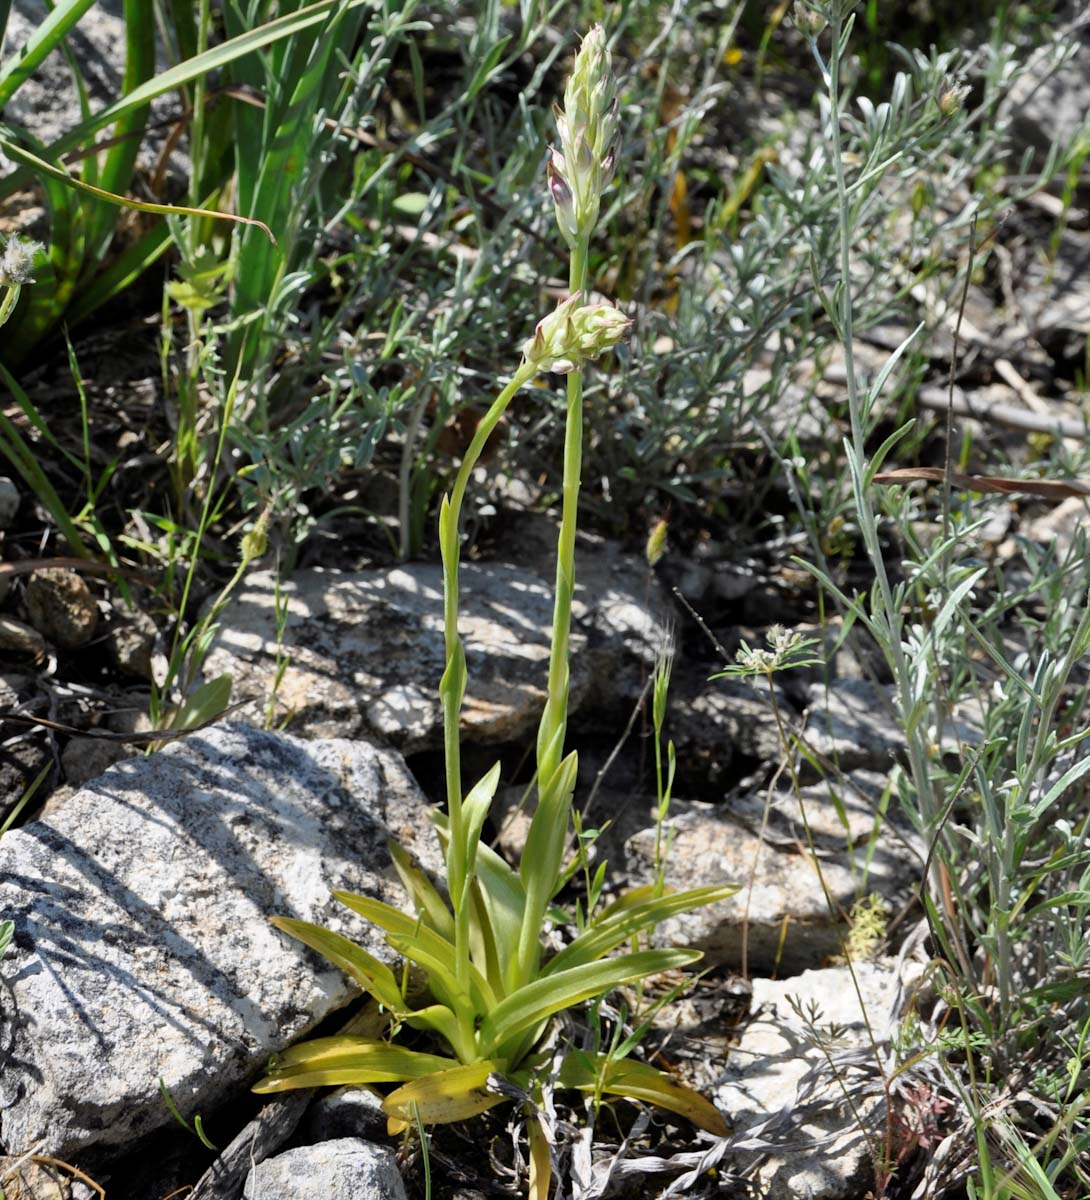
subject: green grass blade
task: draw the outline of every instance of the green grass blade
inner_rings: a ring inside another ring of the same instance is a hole
[[[353,9],[369,3],[373,0],[321,0],[305,8],[283,16],[211,48],[164,71],[82,122],[50,147],[53,154],[60,155],[83,144],[90,135],[111,124],[127,113],[142,107],[154,99],[208,74],[221,70],[238,59],[309,28],[323,21],[333,9],[341,5]],[[4,194],[8,194],[13,185],[10,179],[5,181]]]
[[[155,25],[148,10],[147,0],[125,0],[124,9],[126,44],[125,70],[122,82],[122,94],[128,94],[155,76]],[[114,193],[127,192],[130,185],[150,107],[131,110],[119,118],[112,132],[117,141],[107,152],[100,176],[95,182],[105,190]],[[106,203],[95,203],[89,215],[88,244],[90,257],[95,262],[105,254],[113,237],[118,214]]]
[[[8,138],[0,136],[0,150],[10,158],[31,168],[36,174],[45,175],[81,192],[123,207],[142,212],[163,215],[187,215],[202,218],[217,218],[260,228],[270,240],[275,241],[271,230],[260,220],[220,211],[198,209],[186,206],[161,204],[135,200],[86,183],[42,158],[19,146]]]
[[[59,46],[68,32],[92,6],[96,0],[61,0],[48,14],[28,40],[26,46],[20,53],[12,55],[0,70],[0,109],[4,108],[24,82],[31,77],[44,60]]]
[[[47,511],[73,554],[89,559],[93,556],[85,545],[82,536],[42,468],[37,457],[16,426],[4,413],[0,411],[0,451],[8,460]],[[6,368],[0,363],[0,377],[22,407],[24,399],[29,406],[29,400]]]
[[[66,323],[71,326],[88,317],[100,307],[125,291],[146,269],[163,256],[172,244],[172,235],[169,227],[164,221],[148,231],[85,285],[81,285],[69,302],[64,313]]]

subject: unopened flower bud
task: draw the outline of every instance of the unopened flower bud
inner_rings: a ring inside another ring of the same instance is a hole
[[[653,527],[648,537],[645,549],[646,561],[650,567],[654,567],[661,559],[665,553],[668,530],[668,524],[665,518],[660,518]]]
[[[524,346],[524,361],[540,372],[547,371],[563,374],[579,369],[586,360],[593,359],[625,339],[632,323],[621,311],[608,304],[584,305],[582,292],[576,292],[560,303],[554,311],[537,324],[534,336]]]
[[[795,0],[793,11],[793,20],[796,27],[806,38],[817,38],[827,26],[827,18],[806,0]]]
[[[31,273],[36,256],[44,251],[44,245],[16,234],[9,238],[0,257],[0,286],[15,287],[34,282]]]
[[[241,540],[241,551],[244,564],[264,556],[267,548],[267,536],[269,524],[269,511],[266,507],[260,515],[251,530],[244,534]]]
[[[964,100],[969,93],[970,89],[967,85],[948,82],[940,94],[937,102],[940,113],[944,118],[948,118],[956,114],[961,108]]]

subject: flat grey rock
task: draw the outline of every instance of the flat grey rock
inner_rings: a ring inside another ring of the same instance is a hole
[[[861,768],[887,772],[895,757],[904,747],[903,735],[893,716],[892,689],[883,688],[865,679],[834,679],[829,684],[815,683],[809,687],[809,713],[804,734],[807,744],[835,768],[845,772]]]
[[[280,585],[288,616],[280,650],[291,660],[276,691],[277,716],[312,736],[375,734],[408,753],[442,744],[442,713],[437,689],[445,667],[442,570],[439,565],[417,563],[379,571],[356,572],[302,571]],[[553,594],[543,579],[514,567],[466,564],[461,571],[461,631],[467,659],[468,683],[463,710],[463,736],[476,741],[497,742],[519,736],[535,725],[545,701]],[[205,675],[232,674],[236,697],[254,695],[265,705],[276,672],[278,647],[274,572],[249,575],[220,619],[220,632],[205,665]],[[587,687],[588,672],[579,665],[583,639],[575,635],[572,689],[576,701]]]
[[[442,745],[442,712],[437,689],[445,667],[442,570],[439,564],[414,563],[387,569],[346,573],[317,570],[302,571],[279,585],[287,615],[279,645],[274,573],[261,571],[248,576],[219,620],[219,632],[204,667],[206,675],[232,674],[235,697],[253,696],[263,709],[274,686],[279,654],[289,662],[276,689],[275,713],[293,729],[314,736],[371,734],[409,753]],[[530,569],[516,565],[468,563],[460,572],[461,632],[467,659],[468,683],[462,714],[462,735],[467,742],[486,744],[516,740],[535,729],[545,702],[553,611],[553,584]],[[634,588],[607,584],[588,570],[594,585],[581,591],[574,606],[570,662],[571,712],[588,700],[597,711],[602,687],[616,696],[637,695],[658,647],[668,639],[666,628]]]
[[[729,1057],[726,1071],[714,1095],[715,1104],[730,1117],[738,1134],[760,1126],[784,1110],[797,1116],[796,1127],[782,1130],[783,1147],[765,1155],[757,1169],[755,1183],[762,1200],[839,1200],[864,1194],[873,1183],[868,1135],[881,1144],[880,1099],[860,1086],[858,1073],[851,1072],[853,1095],[848,1098],[832,1074],[822,1050],[814,1044],[796,1007],[816,1012],[819,1028],[837,1027],[835,1037],[828,1035],[834,1053],[853,1053],[870,1046],[868,1025],[881,1045],[886,1036],[898,997],[898,976],[892,961],[860,962],[854,967],[863,1004],[846,966],[813,971],[784,980],[753,979],[752,1018]],[[763,1136],[775,1142],[775,1121]],[[851,1106],[866,1126],[860,1129]],[[818,1145],[798,1146],[814,1139]]]
[[[666,883],[678,890],[731,883],[742,885],[736,896],[661,923],[653,933],[656,944],[693,946],[704,950],[707,963],[740,966],[745,942],[749,971],[782,974],[819,966],[841,951],[848,913],[858,896],[877,892],[891,908],[907,900],[919,875],[922,851],[914,836],[878,812],[884,778],[859,771],[834,795],[828,783],[802,788],[802,796],[824,878],[836,910],[830,913],[807,843],[796,797],[789,792],[774,794],[763,836],[764,798],[761,793],[721,805],[675,800],[669,820],[674,839],[668,853]],[[651,882],[656,830],[649,824],[625,842],[626,866],[632,884]]]
[[[379,956],[393,958],[377,934],[331,898],[330,887],[362,891],[398,906],[404,901],[384,848],[392,833],[432,869],[439,860],[426,817],[424,800],[396,751],[340,740],[305,742],[236,725],[193,735],[152,756],[122,762],[79,791],[53,814],[0,840],[0,913],[15,922],[14,946],[2,965],[4,988],[0,990],[0,1142],[12,1154],[40,1143],[43,1152],[67,1159],[89,1146],[118,1147],[173,1120],[158,1091],[160,1076],[183,1113],[207,1112],[256,1078],[270,1053],[282,1049],[352,997],[346,977],[268,923],[276,914],[316,921],[348,934]]]
[[[243,1194],[246,1200],[406,1200],[406,1194],[393,1151],[357,1138],[341,1138],[311,1146],[293,1149],[269,1159],[255,1167],[247,1178]]]

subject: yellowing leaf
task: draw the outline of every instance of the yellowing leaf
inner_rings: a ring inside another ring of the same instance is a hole
[[[599,1089],[603,1092],[650,1103],[675,1113],[717,1136],[728,1136],[731,1130],[716,1107],[694,1090],[677,1083],[650,1065],[634,1060],[610,1060],[607,1055],[572,1052],[565,1056],[559,1078],[561,1086],[586,1091]]]
[[[499,1064],[493,1061],[484,1061],[439,1071],[414,1080],[391,1093],[383,1103],[383,1110],[392,1121],[410,1123],[417,1119],[426,1124],[451,1123],[478,1115],[506,1099],[503,1094],[487,1090],[488,1077],[499,1069]]]
[[[340,968],[390,1011],[400,1014],[406,1010],[405,1002],[393,972],[384,964],[347,938],[321,926],[292,918],[273,917],[271,923],[315,950]]]
[[[399,1082],[442,1070],[456,1061],[446,1057],[413,1051],[373,1039],[347,1036],[334,1036],[301,1043],[273,1057],[267,1074],[251,1090],[264,1094],[306,1087],[379,1082]]]

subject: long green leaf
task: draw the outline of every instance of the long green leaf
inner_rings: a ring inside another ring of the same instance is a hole
[[[730,898],[740,890],[737,884],[705,887],[677,893],[670,893],[643,902],[627,910],[622,910],[609,920],[594,924],[576,938],[544,966],[542,976],[549,976],[586,962],[596,961],[635,935],[676,915]]]
[[[476,1013],[485,1012],[495,1007],[498,999],[487,980],[474,964],[470,963],[470,997],[462,997],[457,982],[453,947],[443,939],[437,937],[434,932],[421,927],[418,934],[405,936],[393,934],[386,935],[390,946],[426,971],[431,987],[439,983],[444,991],[438,996],[452,1006],[462,1009],[468,1002]]]
[[[129,190],[150,108],[146,106],[127,113],[119,119],[113,130],[114,143],[107,152],[100,176],[94,183],[112,193],[123,193]],[[154,77],[155,70],[155,24],[147,10],[147,0],[125,0],[124,7],[126,53],[122,92],[127,94]],[[118,215],[107,204],[95,205],[89,217],[88,242],[90,259],[94,265],[106,252],[112,240]]]
[[[573,751],[560,764],[540,795],[520,860],[519,874],[527,894],[517,952],[508,969],[508,987],[512,990],[534,977],[540,952],[540,936],[547,909],[562,879],[561,870],[569,832],[570,810],[577,773],[577,756]]]
[[[701,959],[700,951],[681,949],[638,951],[608,960],[577,966],[526,984],[504,1000],[482,1022],[479,1039],[483,1054],[492,1054],[506,1040],[541,1022],[558,1011],[604,993],[614,987],[669,970],[683,968]]]
[[[484,1112],[506,1099],[504,1093],[486,1090],[489,1076],[498,1070],[499,1064],[491,1061],[461,1065],[419,1077],[390,1093],[382,1105],[383,1111],[394,1120],[407,1124],[417,1120],[425,1124],[448,1123],[465,1120]]]
[[[396,978],[390,968],[346,937],[316,924],[292,918],[275,917],[270,920],[275,926],[299,940],[339,967],[386,1008],[395,1014],[402,1015],[408,1010]]]
[[[449,883],[452,893],[460,896],[460,905],[466,903],[466,892],[473,879],[481,832],[489,812],[499,782],[501,765],[498,761],[489,772],[473,787],[463,800],[463,817],[462,830],[464,842],[459,860],[465,877],[459,880],[451,879]]]
[[[388,850],[402,884],[409,894],[418,913],[422,914],[426,923],[443,937],[452,942],[454,937],[454,925],[453,918],[442,897],[423,871],[412,860],[407,852],[395,840],[388,841]]]
[[[299,1044],[272,1058],[268,1072],[251,1090],[263,1094],[274,1093],[303,1087],[384,1082],[399,1082],[421,1077],[457,1064],[451,1058],[414,1051],[372,1039],[344,1036],[317,1039]]]
[[[93,5],[96,0],[61,0],[37,27],[20,53],[13,54],[0,69],[0,109],[4,108],[21,85],[31,77],[48,55],[58,48],[68,32]]]

